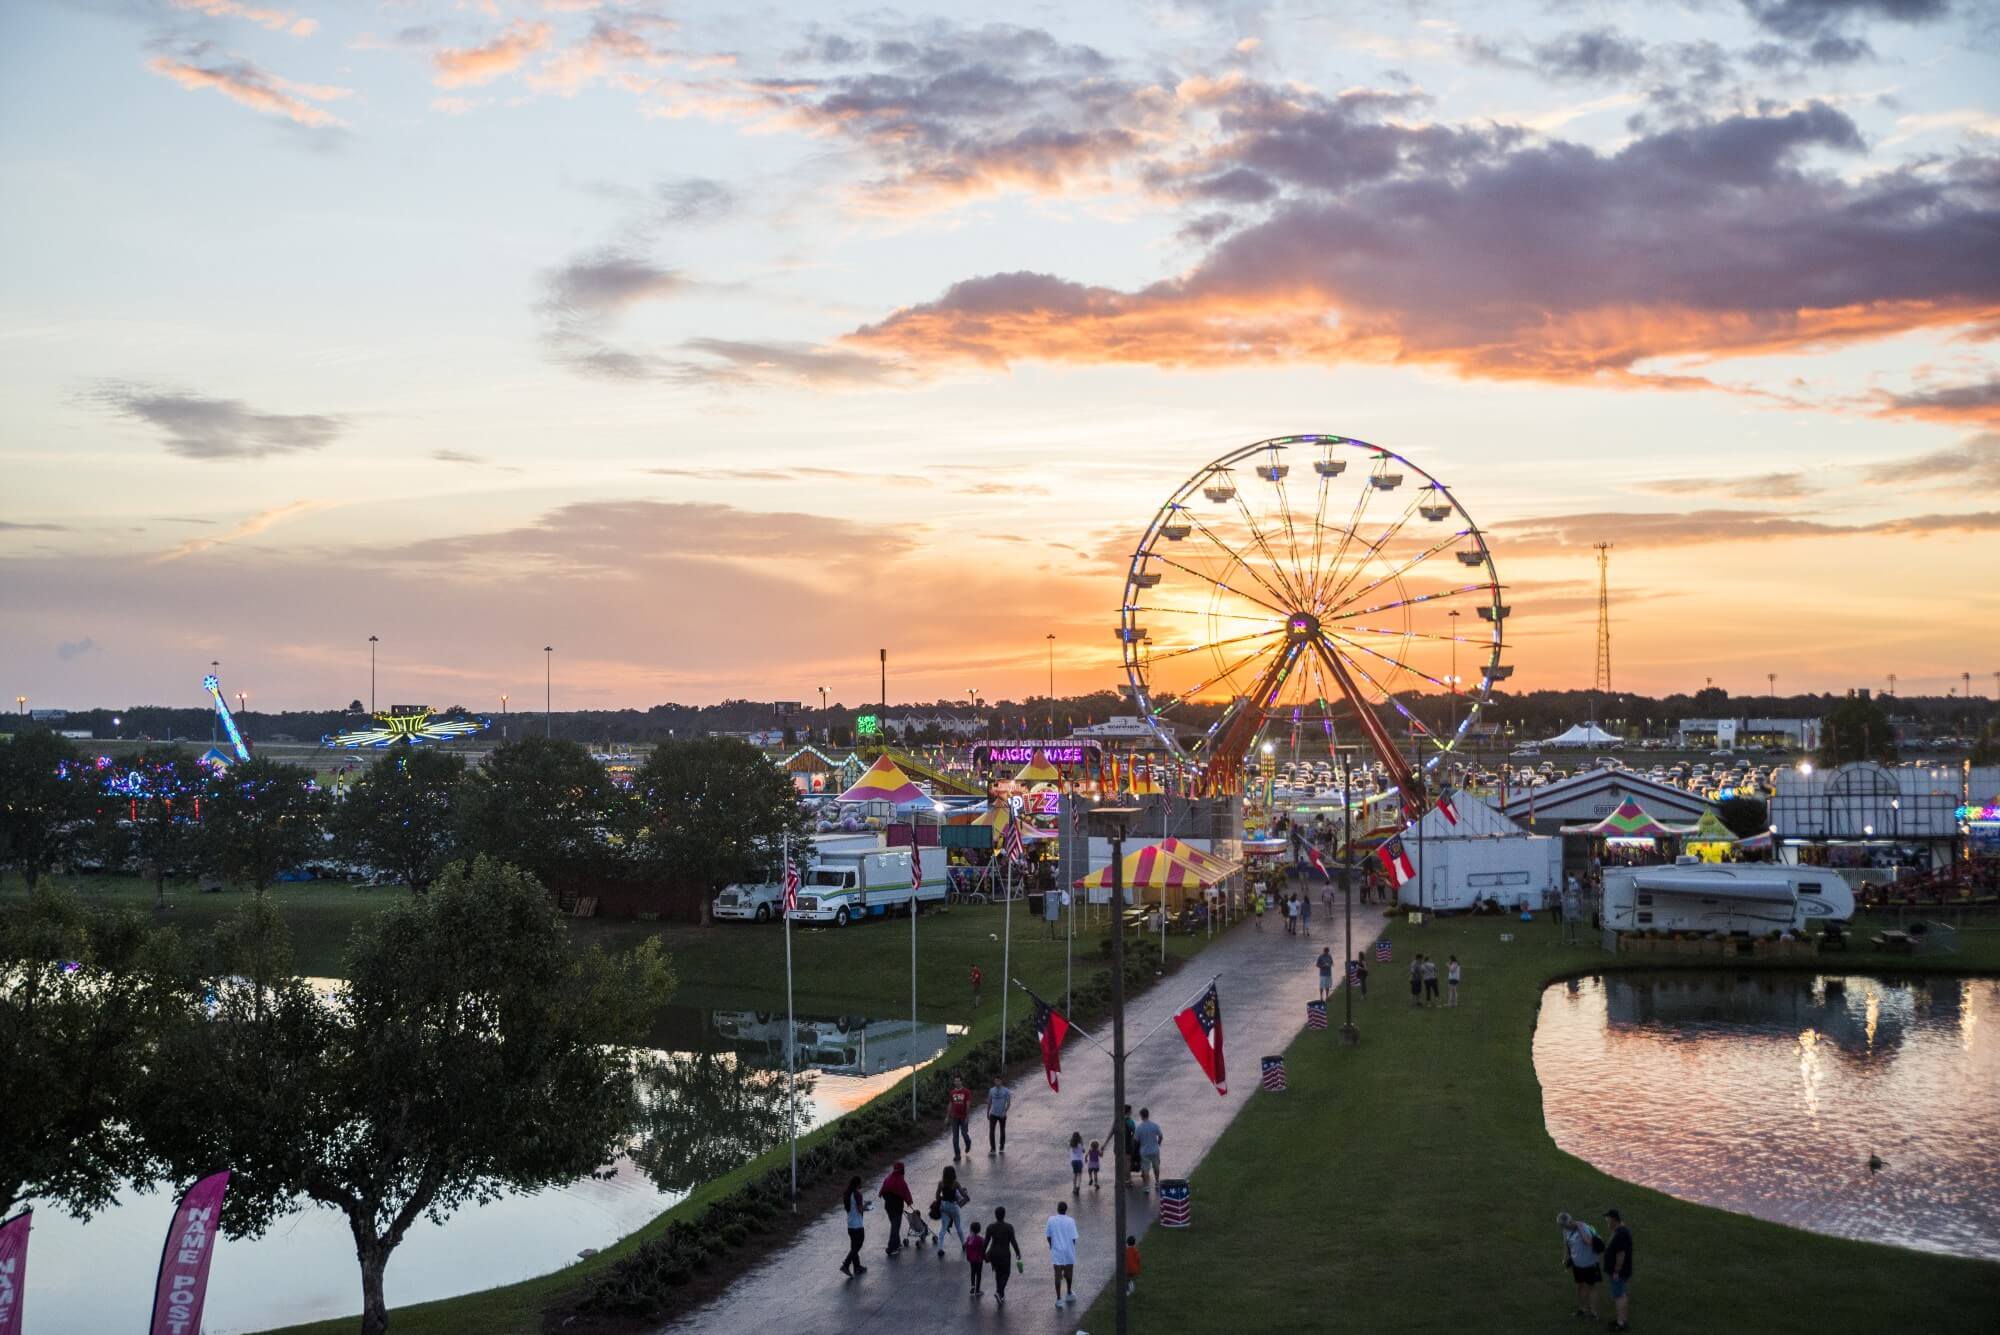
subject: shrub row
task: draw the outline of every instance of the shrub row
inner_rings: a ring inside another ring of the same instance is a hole
[[[738,1273],[774,1243],[773,1230],[789,1215],[790,1163],[786,1157],[742,1187],[711,1203],[694,1221],[673,1221],[664,1231],[606,1269],[577,1304],[585,1312],[655,1321],[672,1311],[677,1293],[701,1274],[726,1261]],[[846,1179],[886,1155],[906,1151],[935,1135],[935,1121],[927,1116],[913,1122],[908,1111],[909,1092],[898,1086],[832,1123],[825,1134],[799,1150],[798,1181],[802,1201],[816,1191],[843,1190]],[[945,1105],[953,1073],[975,1090],[985,1086],[1001,1068],[999,1038],[995,1035],[917,1073],[919,1108],[937,1111]],[[1112,975],[1107,967],[1073,988],[1071,1021],[1088,1027],[1109,1015]],[[1157,956],[1139,952],[1125,960],[1126,987],[1130,992],[1152,981]],[[1009,1027],[1009,1055],[1038,1052],[1031,1016]],[[1016,1069],[1030,1068],[1029,1062],[1015,1062]]]

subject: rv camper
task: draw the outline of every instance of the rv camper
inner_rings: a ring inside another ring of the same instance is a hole
[[[1848,921],[1856,908],[1848,883],[1832,870],[1776,864],[1682,864],[1669,866],[1605,870],[1603,881],[1603,921],[1606,928],[1620,933],[1645,930],[1764,933],[1781,929],[1805,930],[1806,926]]]

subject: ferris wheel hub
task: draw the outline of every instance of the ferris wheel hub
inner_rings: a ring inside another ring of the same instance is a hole
[[[1288,641],[1295,642],[1311,641],[1320,634],[1321,625],[1318,617],[1309,612],[1294,611],[1287,620],[1286,633]]]

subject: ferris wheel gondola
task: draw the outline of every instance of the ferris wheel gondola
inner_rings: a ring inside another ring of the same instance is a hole
[[[1250,749],[1274,727],[1322,732],[1330,744],[1343,727],[1367,740],[1414,816],[1428,805],[1428,775],[1472,731],[1493,684],[1512,673],[1501,661],[1508,610],[1485,536],[1448,487],[1409,459],[1366,442],[1330,434],[1272,438],[1233,450],[1199,469],[1166,500],[1131,558],[1117,634],[1134,700],[1164,744],[1210,793],[1235,790]],[[1448,695],[1448,717],[1411,707],[1410,696]],[[1235,469],[1244,464],[1255,481],[1237,485]]]

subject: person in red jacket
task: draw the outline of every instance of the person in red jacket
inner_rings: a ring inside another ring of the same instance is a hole
[[[972,1094],[957,1073],[952,1073],[948,1101],[947,1118],[952,1136],[954,1163],[961,1162],[961,1151],[969,1153],[972,1147],[968,1123],[969,1111]]]
[[[902,1249],[901,1228],[903,1214],[906,1208],[915,1209],[914,1198],[905,1176],[905,1164],[897,1160],[885,1179],[878,1194],[883,1201],[890,1223],[887,1254],[894,1255]]]
[[[975,964],[970,968],[970,979],[972,994],[972,1002],[975,1007],[980,1003],[983,975],[980,967]]]

